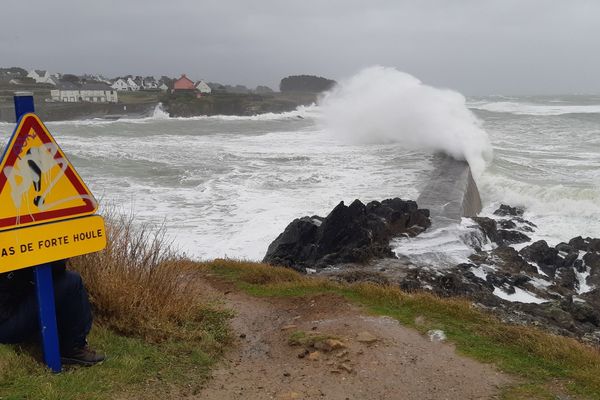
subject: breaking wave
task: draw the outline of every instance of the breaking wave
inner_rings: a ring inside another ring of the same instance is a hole
[[[320,120],[324,128],[347,141],[357,143],[399,143],[410,149],[445,153],[457,159],[467,160],[476,176],[481,174],[492,157],[492,149],[487,133],[482,129],[480,121],[467,107],[465,97],[459,93],[451,90],[435,88],[424,84],[415,77],[392,68],[375,66],[363,70],[349,79],[343,81],[324,96],[319,103],[322,114]]]

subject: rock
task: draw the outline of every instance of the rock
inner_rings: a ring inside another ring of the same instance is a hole
[[[446,340],[446,336],[444,331],[440,330],[429,330],[427,333],[428,336],[431,342],[443,342]]]
[[[361,332],[357,335],[357,341],[361,343],[370,344],[377,342],[379,339],[375,336],[369,332],[365,331]]]
[[[520,208],[514,207],[509,206],[502,203],[498,209],[494,211],[494,215],[505,216],[522,216],[524,212],[524,210]]]
[[[344,350],[338,354],[337,355],[336,357],[339,358],[344,358],[348,356],[349,355],[349,351],[348,350]]]
[[[501,242],[507,244],[514,244],[525,243],[531,241],[531,238],[521,232],[514,230],[506,230],[502,229],[497,231],[497,234]]]
[[[339,369],[346,371],[347,373],[351,373],[353,372],[353,368],[348,364],[346,363],[342,363],[339,365]]]
[[[344,348],[347,347],[340,340],[334,339],[326,339],[318,341],[312,346],[316,349],[325,352],[329,352],[333,350]]]
[[[526,262],[516,250],[511,247],[505,246],[501,246],[491,251],[492,256],[496,261],[496,265],[500,267],[502,271],[508,272],[512,274],[518,274],[522,273],[533,274],[537,274],[537,268],[534,266]]]
[[[497,221],[498,225],[503,229],[510,229],[508,230],[516,229],[517,227],[517,226],[514,221],[513,221],[509,219],[505,219]]]
[[[541,240],[523,248],[519,253],[527,260],[537,263],[548,276],[554,277],[556,266],[562,259],[558,255],[558,251],[554,248],[549,247],[546,241]]]
[[[519,224],[524,224],[528,226],[533,228],[537,228],[537,225],[521,217],[513,217],[512,220],[521,223]],[[520,228],[523,229],[523,228],[524,227]],[[532,231],[534,230],[529,230]]]
[[[289,324],[291,325],[286,325],[282,327],[281,328],[282,331],[290,330],[292,329],[296,329],[297,327],[297,325]]]
[[[583,261],[585,265],[589,267],[593,270],[600,269],[600,253],[592,252],[587,252],[583,257]]]
[[[269,246],[267,252],[270,258],[265,257],[265,262],[269,262],[273,264],[282,265],[302,270],[301,265],[296,261],[311,259],[316,251],[316,246],[307,245],[316,241],[317,232],[321,222],[317,219],[309,217],[305,217],[295,220],[286,227],[283,233],[278,236]]]
[[[343,263],[364,262],[374,258],[395,258],[389,244],[392,238],[404,234],[411,236],[417,235],[431,225],[428,210],[419,209],[414,201],[393,198],[381,202],[373,201],[365,205],[357,199],[348,206],[341,202],[324,218],[316,216],[296,219],[270,244],[263,261],[272,264],[290,267],[304,272],[307,267],[320,268]]]
[[[574,302],[570,304],[568,309],[567,309],[576,321],[584,323],[588,323],[596,327],[600,327],[600,311],[589,305],[585,303],[580,303]]]
[[[308,360],[313,361],[317,361],[320,359],[321,355],[322,354],[318,351],[313,351],[315,352],[310,352],[307,357]]]
[[[472,220],[477,223],[483,232],[489,239],[491,242],[498,243],[500,238],[499,238],[497,230],[497,224],[495,220],[487,217],[472,217]]]
[[[305,349],[303,350],[299,353],[298,353],[297,357],[301,359],[306,357],[310,353],[309,350]]]
[[[559,271],[556,278],[557,285],[569,291],[575,291],[579,285],[573,268],[564,269]]]
[[[580,251],[591,252],[600,252],[600,238],[592,238],[588,237],[584,239],[580,236],[574,238],[569,241],[569,245],[573,246],[575,248]]]
[[[562,242],[555,246],[555,249],[559,251],[560,252],[566,253],[568,254],[573,253],[577,254],[577,249],[573,246],[569,244]]]

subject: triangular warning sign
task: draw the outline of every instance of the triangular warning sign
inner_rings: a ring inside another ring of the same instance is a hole
[[[40,119],[34,114],[29,113],[22,116],[10,140],[0,163],[0,231],[25,226],[72,218],[95,213],[97,209],[97,202]]]

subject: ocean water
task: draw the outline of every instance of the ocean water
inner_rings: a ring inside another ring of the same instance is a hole
[[[346,140],[320,124],[320,106],[300,107],[296,112],[248,117],[204,117],[185,119],[170,119],[158,108],[153,117],[139,120],[54,122],[46,124],[69,159],[102,204],[116,206],[126,213],[133,212],[140,223],[165,224],[169,235],[180,250],[197,259],[230,257],[261,260],[270,242],[295,218],[312,214],[325,215],[340,201],[350,202],[357,198],[365,202],[393,197],[416,199],[431,170],[433,155],[431,149],[419,149],[402,142],[366,143]],[[494,155],[476,179],[484,202],[484,214],[492,212],[501,203],[526,207],[525,217],[540,226],[533,239],[545,239],[553,245],[577,235],[600,237],[600,96],[579,96],[542,97],[484,97],[467,99],[467,105],[489,138]],[[13,128],[12,124],[0,123],[0,145],[7,140]]]

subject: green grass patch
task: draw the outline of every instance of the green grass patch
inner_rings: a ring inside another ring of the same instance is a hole
[[[120,336],[105,328],[95,327],[90,337],[93,346],[107,353],[107,361],[90,368],[67,366],[61,374],[52,374],[39,360],[39,354],[29,348],[24,349],[20,346],[0,345],[0,399],[5,400],[29,399],[62,400],[76,399],[95,400],[121,398],[159,399],[197,394],[208,377],[209,369],[218,356],[211,347],[196,341],[166,341],[159,344],[151,344],[139,339]],[[215,325],[224,325],[227,319],[223,319]],[[225,327],[214,326],[214,330],[221,330]]]
[[[590,399],[600,399],[600,352],[573,339],[549,334],[535,328],[505,324],[495,317],[476,309],[466,300],[441,298],[425,293],[408,294],[395,287],[363,283],[357,284],[342,284],[319,278],[306,277],[287,269],[252,263],[227,260],[216,260],[203,266],[254,296],[281,296],[304,297],[325,293],[334,293],[367,308],[371,313],[393,317],[404,324],[424,332],[430,329],[443,329],[460,353],[486,363],[494,363],[500,370],[518,376],[522,382],[505,389],[503,395],[504,399],[540,398],[552,398],[564,392]]]

